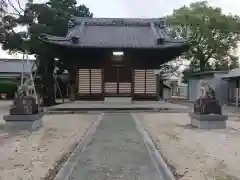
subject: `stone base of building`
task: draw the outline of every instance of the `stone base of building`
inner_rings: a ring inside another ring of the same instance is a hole
[[[42,125],[42,120],[43,114],[39,113],[40,114],[24,115],[5,115],[3,118],[3,120],[5,120],[7,129],[8,128],[14,128],[24,130],[35,130],[41,127]]]
[[[189,115],[191,118],[191,124],[194,128],[195,127],[202,129],[225,129],[226,127],[226,121],[228,118],[229,117],[225,115],[215,114],[201,114],[189,113]]]

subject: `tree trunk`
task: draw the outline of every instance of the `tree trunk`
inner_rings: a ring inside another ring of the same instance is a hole
[[[202,72],[206,69],[205,68],[206,63],[204,59],[200,59],[200,72]]]
[[[54,79],[53,75],[54,69],[54,59],[49,57],[40,57],[40,65],[41,71],[40,73],[42,81],[42,89],[43,105],[48,106],[50,106],[56,104],[55,102],[54,87],[55,82]]]
[[[70,89],[69,95],[70,101],[75,101],[76,93],[76,77],[77,73],[76,75],[76,70],[73,65],[72,66],[68,68],[69,76],[70,79],[69,88],[70,86],[69,91]]]
[[[163,80],[161,79],[159,79],[159,96],[162,100],[163,98],[163,92],[164,88],[163,85],[164,87]]]

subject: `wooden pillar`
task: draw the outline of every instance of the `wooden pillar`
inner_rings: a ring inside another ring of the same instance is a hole
[[[102,95],[101,100],[104,100],[105,96],[105,81],[104,70],[105,70],[103,66],[102,71]]]
[[[131,95],[133,97],[131,97],[133,101],[134,97],[134,85],[135,77],[134,79],[135,75],[135,72],[133,67],[132,69],[132,73],[131,86]]]
[[[144,69],[144,74],[145,72],[144,79],[145,77],[144,82],[144,94],[146,97],[146,88],[147,90],[146,84],[146,80],[147,82],[146,77],[146,71],[148,70]]]
[[[157,100],[160,100],[160,76],[158,73],[156,76],[156,94]]]
[[[240,106],[239,105],[238,101],[239,103],[239,81],[237,78],[236,83],[236,107]]]
[[[160,76],[159,74],[159,98],[162,99],[163,99],[163,81]]]
[[[68,72],[69,70],[69,79],[70,79],[69,83],[70,81],[69,86],[69,95],[70,101],[75,101],[76,97],[77,89],[77,80],[78,78],[77,73],[77,69],[73,67],[73,64],[70,68],[69,66]]]

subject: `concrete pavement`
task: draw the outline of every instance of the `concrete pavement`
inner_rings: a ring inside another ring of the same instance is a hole
[[[78,154],[77,162],[66,162],[71,164],[75,164],[70,174],[67,178],[63,176],[62,180],[68,179],[75,180],[138,180],[163,180],[161,172],[158,168],[145,143],[142,134],[137,127],[133,117],[129,114],[105,114],[103,117],[91,138],[84,148],[75,153]],[[61,179],[60,175],[57,179]]]

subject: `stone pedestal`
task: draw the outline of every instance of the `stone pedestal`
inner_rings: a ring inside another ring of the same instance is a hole
[[[7,115],[3,116],[3,120],[5,120],[7,128],[14,128],[24,130],[35,130],[42,126],[42,120],[43,114],[41,113],[37,113],[39,114],[20,115]]]
[[[12,128],[22,130],[35,130],[42,126],[42,120],[43,114],[40,112],[39,111],[38,105],[36,104],[36,100],[31,96],[20,96],[18,95],[15,99],[13,104],[10,109],[10,114],[3,117],[3,121],[4,119],[6,123],[6,128]]]
[[[226,127],[226,121],[228,118],[228,116],[219,114],[201,114],[189,113],[189,115],[191,118],[191,125],[198,128],[203,129],[225,129]]]
[[[222,115],[222,109],[217,99],[213,96],[205,96],[198,99],[197,99],[194,105],[194,112],[189,114],[189,115],[191,118],[191,125],[198,128],[203,129],[225,129],[226,127],[226,121],[228,118],[228,116],[224,115]]]

